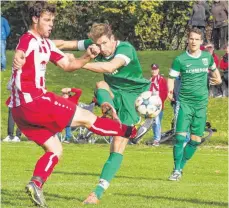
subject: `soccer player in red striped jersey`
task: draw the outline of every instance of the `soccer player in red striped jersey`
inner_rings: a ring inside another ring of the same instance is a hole
[[[12,108],[12,115],[19,128],[26,137],[35,142],[46,151],[37,162],[31,180],[26,186],[26,190],[32,201],[37,205],[43,207],[47,207],[43,194],[42,187],[45,182],[52,172],[59,159],[62,154],[62,146],[56,134],[61,131],[67,126],[84,126],[93,132],[101,135],[116,136],[122,136],[131,138],[136,135],[136,131],[135,127],[123,125],[116,121],[105,118],[99,118],[92,113],[77,106],[72,102],[64,98],[46,90],[45,85],[45,80],[46,64],[50,61],[66,71],[73,71],[78,69],[85,65],[90,59],[94,57],[90,49],[81,57],[77,59],[72,55],[67,55],[61,52],[48,38],[51,33],[55,16],[55,7],[44,1],[34,1],[29,9],[31,24],[30,30],[21,37],[17,46],[14,58],[11,79],[11,95],[7,101],[7,105]]]

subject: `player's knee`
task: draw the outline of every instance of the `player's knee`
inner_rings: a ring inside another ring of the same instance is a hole
[[[63,148],[61,142],[60,142],[58,137],[57,136],[57,135],[50,137],[42,146],[46,153],[47,152],[51,152],[57,156],[59,158],[61,157],[63,150]]]
[[[97,88],[106,89],[108,90],[109,89],[109,85],[104,81],[100,81],[96,83],[96,88],[99,89]]]
[[[176,143],[184,143],[186,140],[186,133],[176,133],[175,137],[176,141]]]
[[[196,142],[201,142],[201,137],[200,136],[192,135],[191,136],[191,140],[195,141]]]
[[[54,151],[53,152],[58,158],[59,160],[61,158],[63,154],[63,150],[62,145],[61,147],[57,149]]]

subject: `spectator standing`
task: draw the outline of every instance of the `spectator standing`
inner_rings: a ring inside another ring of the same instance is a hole
[[[16,130],[16,136],[14,136],[14,129],[15,123],[12,116],[12,110],[13,109],[9,108],[8,113],[8,128],[7,133],[8,131],[8,136],[2,141],[5,142],[19,142],[21,141],[20,136],[21,138],[21,132],[18,127]]]
[[[7,128],[8,136],[2,141],[5,142],[20,142],[21,132],[19,128],[16,129],[16,136],[14,136],[14,129],[15,123],[13,119],[12,112],[12,108],[9,107],[8,112],[8,130]],[[11,82],[9,81],[7,85],[7,90],[11,90]]]
[[[200,29],[202,32],[204,36],[204,42],[206,42],[206,37],[205,28],[208,20],[210,16],[209,7],[205,0],[200,0],[193,4],[193,6],[192,13],[190,21],[190,26],[191,24],[192,28],[196,27]]]
[[[77,105],[78,105],[78,102],[80,97],[82,93],[82,90],[77,88],[64,88],[60,91],[62,91],[62,97],[63,97],[69,100]],[[71,127],[69,126],[68,125],[65,129],[65,134],[66,132],[64,143],[70,143],[70,140],[72,136],[71,131]],[[72,93],[74,94],[71,94]]]
[[[223,74],[223,82],[222,86],[223,96],[227,96],[228,98],[228,60],[229,46],[227,43],[224,48],[226,53],[224,55],[220,61],[220,69],[222,70]]]
[[[151,71],[152,75],[150,80],[151,80],[150,92],[151,90],[152,92],[160,97],[162,102],[162,109],[158,116],[156,117],[152,127],[153,132],[154,136],[153,137],[153,141],[151,141],[147,142],[147,145],[159,146],[161,137],[161,123],[163,115],[164,103],[167,97],[168,92],[167,87],[167,82],[165,78],[161,75],[160,74],[160,70],[158,65],[156,64],[152,64],[151,67]]]
[[[212,7],[213,24],[213,34],[212,34],[215,47],[218,51],[218,49],[222,49],[223,47],[226,43],[228,39],[228,3],[229,2],[225,1],[214,0]]]
[[[10,31],[10,27],[8,22],[7,19],[1,16],[1,71],[5,71],[6,69],[6,42],[8,35],[9,37]]]

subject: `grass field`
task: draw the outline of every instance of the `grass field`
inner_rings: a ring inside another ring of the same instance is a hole
[[[213,136],[210,141],[201,146],[192,160],[188,163],[182,181],[173,183],[166,180],[171,172],[173,164],[172,157],[172,149],[170,145],[162,145],[157,148],[148,147],[143,145],[128,146],[121,169],[112,183],[98,207],[105,208],[165,208],[205,208],[210,207],[214,208],[227,207],[228,197],[228,152],[227,148],[228,142],[228,99],[222,98],[209,100],[208,115],[208,119],[211,123],[218,131]],[[102,167],[108,156],[109,146],[104,144],[89,145],[64,145],[64,155],[44,189],[48,203],[51,208],[73,207],[76,208],[81,207],[82,200],[92,191],[96,184]],[[42,155],[42,150],[31,142],[22,142],[17,144],[9,143],[2,143],[1,148],[2,174],[1,178],[2,186],[2,207],[7,208],[24,207],[31,207],[31,204],[24,192],[24,187],[30,178],[36,161]],[[59,94],[62,87],[79,87],[83,89],[82,102],[90,102],[93,95],[93,91],[96,81],[103,80],[101,75],[81,70],[71,73],[66,73],[62,71],[55,66],[50,64],[47,71],[47,88]],[[143,67],[144,77],[150,78],[150,66],[154,61],[160,65],[161,73],[167,76],[169,67],[174,57],[182,51],[168,51],[166,52],[147,51],[143,52],[139,52],[140,61]],[[7,108],[4,103],[10,93],[6,89],[6,85],[10,75],[10,70],[1,73],[1,139],[7,135]],[[163,130],[168,130],[172,116],[172,109],[167,101],[164,113],[163,124]],[[8,63],[12,60],[13,52],[7,51]],[[152,136],[151,130],[143,139],[148,141]],[[95,111],[99,114],[99,108]],[[217,53],[222,55],[222,52]]]
[[[166,180],[172,169],[172,146],[162,145],[158,148],[156,148],[140,145],[138,146],[128,146],[121,169],[105,194],[101,202],[98,206],[90,206],[88,207],[109,208],[214,208],[220,208],[227,207],[228,196],[227,191],[227,168],[227,150],[223,149],[216,149],[204,147],[200,149],[186,167],[182,180],[179,182],[173,182]],[[64,153],[63,158],[57,166],[52,176],[44,187],[44,192],[50,208],[77,208],[82,207],[81,203],[88,194],[93,190],[98,180],[101,169],[108,156],[109,145],[64,145]],[[22,208],[31,207],[31,204],[23,190],[25,185],[31,176],[36,159],[42,154],[42,150],[31,142],[23,142],[15,144],[2,144],[2,207],[7,208]]]

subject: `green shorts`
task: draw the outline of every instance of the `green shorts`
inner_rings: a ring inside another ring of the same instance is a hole
[[[113,101],[119,117],[122,123],[127,124],[125,125],[130,125],[138,123],[140,118],[138,114],[135,109],[135,101],[137,98],[141,93],[141,92],[129,92],[118,90],[111,89],[114,94],[114,97]],[[148,86],[144,91],[144,88],[142,92],[147,91],[149,89]]]
[[[206,123],[206,117],[207,107],[206,105],[200,106],[196,106],[192,105],[182,102],[180,102],[180,108],[179,108],[177,120],[176,125],[176,132],[188,132],[190,129],[190,133],[193,135],[199,136],[201,137],[202,136],[205,129]]]

